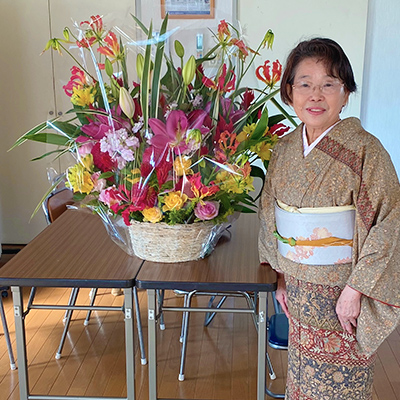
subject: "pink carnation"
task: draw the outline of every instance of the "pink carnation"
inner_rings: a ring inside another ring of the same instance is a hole
[[[219,202],[215,201],[206,201],[202,202],[198,202],[193,213],[201,220],[211,220],[217,216],[219,211]]]

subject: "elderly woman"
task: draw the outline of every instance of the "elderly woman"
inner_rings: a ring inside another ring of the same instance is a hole
[[[281,84],[281,99],[293,108],[302,123],[292,132],[281,139],[273,152],[262,197],[260,213],[261,225],[259,244],[261,262],[269,263],[278,273],[278,285],[276,296],[289,320],[289,363],[285,399],[322,400],[371,400],[376,349],[400,321],[400,188],[397,176],[389,156],[377,138],[366,132],[356,118],[341,119],[340,114],[356,86],[351,66],[347,57],[340,46],[330,39],[319,38],[302,42],[290,52]]]

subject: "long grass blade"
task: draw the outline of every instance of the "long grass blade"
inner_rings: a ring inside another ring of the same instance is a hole
[[[150,24],[150,28],[148,34],[148,42],[146,46],[144,61],[143,71],[141,79],[141,99],[142,113],[145,131],[149,130],[148,129],[148,120],[149,116],[148,111],[148,106],[150,86],[150,78],[151,56],[151,46],[153,38],[152,35],[152,24]]]
[[[157,119],[158,113],[158,106],[160,86],[160,81],[161,69],[164,52],[165,44],[165,40],[163,39],[157,43],[156,55],[155,56],[154,68],[152,85],[151,96],[151,116]],[[162,23],[159,34],[160,37],[164,38],[167,29],[168,19],[168,13]]]

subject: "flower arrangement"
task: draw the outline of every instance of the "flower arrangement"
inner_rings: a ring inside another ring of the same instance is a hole
[[[243,87],[242,82],[263,47],[271,48],[274,37],[271,31],[267,32],[256,50],[249,48],[232,25],[224,21],[219,23],[217,32],[213,33],[215,45],[203,58],[185,57],[185,49],[177,39],[174,43],[174,56],[164,53],[168,16],[163,20],[157,41],[153,36],[152,25],[148,29],[133,15],[134,20],[147,38],[142,52],[136,47],[136,68],[128,70],[127,53],[132,50],[132,41],[118,38],[114,31],[106,29],[100,16],[93,16],[88,20],[81,23],[79,34],[74,34],[68,27],[64,29],[63,38],[50,39],[45,48],[69,54],[77,64],[72,67],[70,81],[63,87],[72,104],[68,120],[53,119],[42,123],[23,135],[15,145],[31,140],[57,145],[56,150],[50,152],[58,157],[67,152],[72,153],[76,161],[66,172],[67,185],[73,190],[75,198],[96,210],[122,216],[128,226],[134,221],[155,223],[164,222],[169,225],[211,221],[216,224],[223,222],[234,212],[254,212],[255,206],[253,179],[257,177],[263,178],[265,173],[260,164],[267,168],[272,149],[279,137],[289,129],[281,122],[289,117],[274,99],[282,68],[278,60],[272,63],[266,61],[256,68],[256,75],[264,89]],[[72,47],[94,60],[93,73],[72,52]],[[207,76],[204,65],[218,56],[221,61],[214,76]],[[269,117],[266,103],[271,100],[282,114]]]

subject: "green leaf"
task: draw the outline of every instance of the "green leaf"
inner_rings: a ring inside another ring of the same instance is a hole
[[[251,168],[250,176],[255,177],[257,177],[263,180],[265,179],[265,173],[263,169],[255,165],[252,165]]]
[[[73,196],[73,200],[78,202],[83,200],[88,195],[85,193],[75,192]]]
[[[62,181],[65,179],[65,174],[61,174],[55,181],[47,191],[41,199],[33,212],[30,218],[31,219],[33,218],[41,207],[43,203],[47,197],[60,183]]]
[[[107,172],[105,172],[99,175],[98,179],[106,179],[111,177],[115,174],[113,172],[109,171]]]
[[[148,35],[149,32],[145,25],[134,15],[132,13],[131,15],[134,20],[139,26],[146,35]]]
[[[64,149],[57,149],[52,151],[51,151],[44,154],[38,157],[31,159],[31,161],[37,161],[42,159],[50,155],[57,153],[63,153],[64,151]]]
[[[239,204],[234,204],[236,205],[233,205],[234,210],[243,213],[256,213],[257,211],[244,206]]]
[[[70,140],[69,138],[59,134],[49,133],[39,133],[37,134],[29,137],[28,140],[40,142],[60,146],[67,146]]]
[[[262,137],[268,125],[268,111],[266,107],[265,107],[263,111],[260,119],[256,126],[255,130],[251,136],[250,141],[253,142],[253,141],[258,143],[258,142]]]
[[[286,110],[280,105],[276,99],[272,98],[271,100],[272,102],[287,119],[292,123],[294,127],[297,127],[298,125],[292,116],[286,112]]]
[[[62,121],[55,121],[48,126],[61,134],[66,136],[69,138],[74,138],[80,135],[81,133],[79,127],[75,125],[68,122]]]
[[[250,107],[249,108],[243,117],[242,117],[236,122],[235,127],[235,132],[239,131],[238,130],[237,127],[241,125],[239,124],[244,122],[242,121],[246,121],[249,116],[250,115],[255,111],[253,110],[257,110],[262,106],[268,101],[270,100],[279,93],[279,89],[276,89],[276,90],[261,98],[261,100],[257,101]]]
[[[123,78],[123,83],[124,87],[128,90],[129,88],[129,84],[128,73],[126,63],[126,50],[125,52],[124,46],[122,42],[122,38],[120,38],[120,48],[124,50],[122,53],[121,66]]]
[[[151,116],[157,119],[158,113],[158,106],[160,87],[160,77],[163,57],[165,45],[165,40],[164,38],[166,33],[168,21],[168,13],[162,23],[160,30],[159,35],[163,40],[158,41],[156,50],[154,67],[151,96]]]
[[[20,137],[8,151],[12,151],[11,150],[25,142],[25,141],[30,139],[30,137],[35,135],[41,132],[47,128],[47,121],[45,122],[43,122],[37,125],[33,128]]]
[[[277,124],[286,119],[286,118],[283,114],[280,114],[276,115],[269,117],[268,126],[271,127],[276,124]]]
[[[148,117],[149,119],[148,110],[148,104],[150,87],[149,86],[150,84],[149,79],[150,75],[151,57],[151,43],[153,39],[152,34],[152,22],[150,28],[148,32],[148,43],[146,46],[143,69],[142,77],[141,82],[141,96],[140,96],[144,126],[146,132],[148,128]]]

